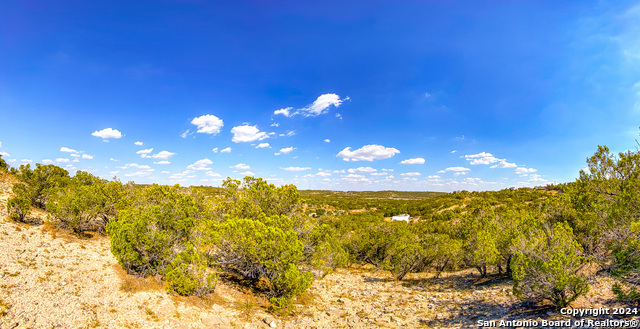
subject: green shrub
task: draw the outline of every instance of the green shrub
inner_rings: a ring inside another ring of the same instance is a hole
[[[111,251],[119,262],[128,273],[146,275],[164,274],[166,268],[173,260],[177,250],[184,250],[184,243],[188,241],[196,222],[201,216],[192,198],[181,193],[178,187],[173,187],[154,185],[132,196],[138,202],[127,205],[118,214],[118,220],[110,221],[107,225],[107,232],[111,238]]]
[[[314,227],[310,233],[304,237],[304,254],[306,259],[305,263],[320,272],[320,276],[324,276],[336,268],[347,265],[348,259],[348,254],[342,247],[335,229],[327,224],[322,224]]]
[[[56,194],[50,197],[47,207],[55,219],[65,227],[76,233],[79,233],[88,230],[103,231],[105,227],[107,219],[104,215],[105,204],[106,200],[100,189],[97,185],[91,186],[79,186],[73,185],[68,187],[59,189]]]
[[[295,264],[301,264],[303,260],[303,244],[298,238],[297,234],[291,229],[292,223],[287,216],[278,216],[266,217],[262,215],[256,220],[235,217],[229,218],[223,223],[214,225],[210,230],[214,235],[213,242],[215,246],[214,259],[224,269],[236,272],[251,280],[257,281],[266,277],[270,282],[268,294],[279,299],[290,299],[297,294],[304,291],[309,287],[311,276],[310,272],[300,272]]]
[[[8,171],[9,170],[9,166],[3,158],[2,160],[2,155],[0,155],[0,170],[4,171]]]
[[[550,229],[541,229],[526,238],[522,236],[515,247],[515,254],[512,261],[513,287],[513,292],[518,298],[535,301],[546,298],[559,308],[566,307],[580,296],[586,294],[589,290],[589,285],[586,280],[577,273],[578,268],[586,260],[582,256],[582,247],[576,241],[571,229],[567,223],[557,223]]]
[[[53,165],[46,165],[36,164],[36,167],[33,171],[28,163],[27,165],[21,165],[16,173],[18,179],[27,184],[30,196],[32,199],[32,204],[39,208],[45,209],[48,200],[51,193],[55,191],[55,189],[66,186],[69,182],[69,178],[68,171],[60,167]]]
[[[29,216],[32,204],[32,200],[29,194],[28,188],[25,184],[17,183],[13,185],[12,190],[14,194],[14,197],[8,200],[7,206],[7,210],[10,218],[14,220],[22,221],[28,216]]]
[[[218,276],[214,273],[209,273],[206,260],[197,252],[191,243],[186,243],[185,250],[177,254],[174,260],[167,266],[166,273],[167,290],[172,291],[184,296],[189,295],[194,295],[203,296],[214,291]]]

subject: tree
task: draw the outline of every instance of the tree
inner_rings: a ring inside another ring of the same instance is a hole
[[[582,255],[582,248],[573,235],[572,231],[567,223],[556,223],[553,227],[543,226],[526,236],[522,235],[514,246],[514,256],[511,266],[513,270],[513,294],[522,299],[535,301],[547,299],[559,308],[566,307],[580,296],[586,294],[589,290],[589,285],[585,279],[577,273],[580,266],[584,263],[585,259]]]

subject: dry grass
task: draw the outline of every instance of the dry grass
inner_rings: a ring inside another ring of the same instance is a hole
[[[7,312],[10,307],[8,303],[7,303],[2,299],[0,297],[0,317],[4,317],[5,316]]]
[[[163,284],[161,279],[157,277],[138,277],[128,274],[123,270],[121,266],[116,264],[113,267],[116,272],[122,280],[120,288],[121,291],[129,293],[135,293],[145,291],[159,291],[163,290]]]

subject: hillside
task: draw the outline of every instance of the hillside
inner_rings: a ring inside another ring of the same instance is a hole
[[[475,327],[477,320],[522,319],[566,319],[549,308],[543,307],[531,310],[512,296],[510,280],[494,277],[477,282],[477,276],[470,270],[443,274],[436,278],[433,273],[411,273],[402,281],[396,281],[390,273],[376,269],[370,265],[339,269],[320,280],[314,281],[310,290],[295,302],[295,315],[279,317],[268,312],[266,300],[227,276],[222,276],[214,293],[202,298],[171,295],[164,290],[160,281],[153,278],[143,279],[128,275],[123,271],[110,251],[109,237],[89,232],[83,239],[55,227],[49,223],[45,212],[36,212],[29,224],[8,221],[5,207],[14,179],[3,174],[0,178],[0,292],[0,328],[99,328],[268,328],[267,322],[282,328],[388,328],[403,327],[452,328]],[[611,307],[619,306],[611,292],[612,278],[591,275],[591,292],[574,303],[574,307]]]

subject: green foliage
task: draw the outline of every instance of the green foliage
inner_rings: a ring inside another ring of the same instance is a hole
[[[214,291],[218,278],[217,274],[209,272],[206,261],[195,249],[191,243],[186,243],[183,251],[177,254],[173,261],[167,266],[166,273],[167,290],[172,291],[184,296],[189,295],[194,295],[203,296]]]
[[[513,273],[513,294],[522,299],[533,300],[548,299],[559,308],[566,307],[580,296],[586,294],[589,290],[589,286],[586,280],[577,273],[579,266],[586,260],[581,256],[582,248],[576,241],[571,229],[567,223],[557,223],[551,228],[542,228],[534,232],[529,237],[522,236],[514,247],[515,253],[512,263]]]
[[[14,194],[14,197],[8,200],[7,206],[7,210],[10,218],[14,220],[22,221],[28,216],[29,216],[32,204],[32,199],[30,196],[28,188],[25,184],[17,183],[13,185],[12,190]]]
[[[119,199],[126,193],[125,186],[118,182],[108,182],[84,171],[78,171],[66,186],[57,188],[49,193],[49,200],[47,203],[47,209],[52,213],[54,218],[63,226],[77,233],[89,230],[100,232],[104,232],[106,224],[109,220],[115,218],[117,213],[116,208]]]
[[[304,254],[307,264],[320,271],[322,276],[327,274],[337,267],[341,267],[346,265],[348,261],[348,254],[341,245],[336,230],[332,227],[326,224],[322,224],[314,227],[310,233],[304,238]]]
[[[181,194],[178,187],[153,185],[143,191],[134,193],[138,202],[127,205],[118,213],[118,220],[108,222],[107,227],[107,232],[111,238],[111,250],[125,270],[129,273],[144,275],[164,274],[166,267],[175,257],[176,250],[182,250],[184,243],[188,240],[196,222],[201,216],[192,198],[188,195]]]
[[[247,176],[243,181],[228,179],[223,182],[223,187],[225,191],[225,202],[220,203],[219,214],[226,215],[232,217],[256,219],[262,214],[268,217],[281,215],[290,216],[297,210],[300,204],[300,198],[297,189],[294,185],[285,185],[276,188],[275,185],[267,183],[264,179]]]
[[[29,194],[32,200],[32,204],[44,210],[50,195],[55,189],[66,186],[70,179],[67,171],[60,167],[53,165],[46,165],[36,164],[36,167],[33,171],[28,163],[27,165],[21,165],[16,173],[17,178],[28,186]]]
[[[256,280],[265,277],[269,279],[272,284],[270,293],[278,297],[286,297],[298,290],[289,291],[288,288],[296,288],[300,285],[291,283],[292,275],[304,276],[311,275],[307,273],[292,272],[291,266],[300,263],[303,259],[303,243],[298,239],[297,235],[290,227],[290,222],[286,216],[265,217],[260,215],[259,220],[254,220],[242,218],[228,218],[226,222],[214,226],[210,231],[215,232],[214,242],[216,250],[214,256],[217,263],[225,269],[237,272],[249,279]],[[280,288],[274,283],[282,282]],[[289,275],[285,280],[284,275]]]
[[[2,160],[2,155],[0,155],[0,170],[4,171],[8,171],[9,170],[9,166],[3,158]]]

